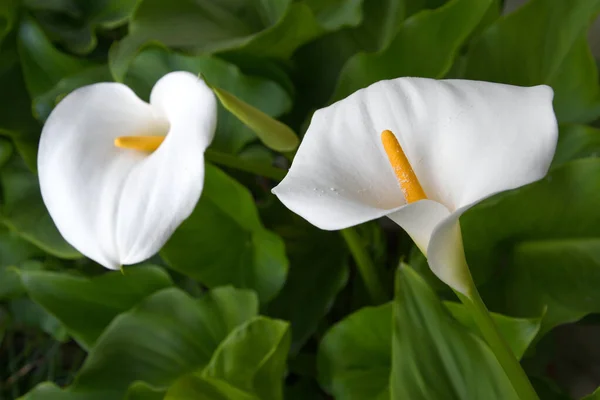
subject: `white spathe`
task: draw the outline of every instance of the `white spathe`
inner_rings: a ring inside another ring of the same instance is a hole
[[[458,219],[464,211],[493,194],[518,187],[540,179],[546,174],[555,151],[558,128],[552,105],[553,91],[549,86],[521,87],[485,82],[461,80],[437,80],[421,78],[400,78],[373,84],[328,107],[316,111],[287,176],[273,191],[287,207],[321,229],[337,230],[386,216],[404,228],[427,257],[431,268],[438,277],[456,290],[467,294],[465,271],[457,264],[464,255]],[[387,129],[395,134],[428,198],[407,205],[380,139],[381,132]]]
[[[140,262],[157,253],[180,223],[191,214],[201,194],[204,181],[204,151],[213,139],[217,117],[216,99],[209,87],[199,78],[189,72],[173,72],[162,77],[155,85],[151,93],[149,104],[138,98],[131,89],[121,83],[98,83],[75,90],[63,99],[52,112],[43,128],[38,152],[38,170],[42,196],[52,218],[63,237],[81,253],[108,268],[117,270],[122,265]],[[149,153],[115,147],[114,141],[118,136],[166,135],[165,140],[156,151]]]

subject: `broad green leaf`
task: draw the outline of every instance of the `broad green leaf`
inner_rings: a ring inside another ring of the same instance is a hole
[[[500,314],[492,313],[492,317],[500,333],[510,347],[517,359],[521,359],[539,331],[542,318],[531,319],[521,318],[512,318]],[[451,302],[444,302],[444,305],[451,315],[463,325],[469,328],[474,332],[479,332],[475,322],[463,304]]]
[[[392,365],[390,388],[392,398],[429,399],[518,399],[509,380],[491,351],[483,341],[459,325],[454,322],[435,294],[420,276],[409,267],[405,265],[398,269],[396,277],[396,295],[393,304]]]
[[[593,17],[600,9],[600,1],[596,0],[567,2],[560,0],[532,0],[514,12],[500,19],[486,30],[470,49],[467,60],[466,77],[474,79],[528,86],[540,84],[550,84],[555,90],[555,98],[554,102],[559,122],[585,122],[593,120],[600,115],[600,87],[598,83],[598,72],[585,37],[587,29]]]
[[[36,248],[22,241],[14,242],[14,238],[4,239],[3,237],[0,241],[0,250],[7,249],[10,257],[23,258],[12,265],[6,265],[0,266],[0,301],[19,298],[26,295],[26,291],[22,284],[19,272],[21,270],[39,270],[43,269],[43,264],[36,261],[22,262],[32,255],[39,255],[41,252]],[[9,246],[13,244],[15,248],[11,249]],[[20,251],[24,253],[17,253]]]
[[[21,279],[29,297],[58,319],[73,338],[86,349],[90,349],[103,331],[117,315],[128,310],[153,293],[172,285],[170,278],[161,268],[150,266],[125,268],[122,274],[120,271],[109,272],[97,277],[91,278],[78,277],[64,273],[24,270],[20,272]]]
[[[167,3],[160,0],[144,0],[136,10],[130,24],[129,35],[111,48],[110,55],[111,71],[117,80],[122,80],[130,64],[139,50],[148,43],[161,43],[167,46],[198,54],[232,51],[246,53],[258,57],[288,58],[299,46],[324,33],[328,30],[356,24],[359,19],[361,2],[355,0],[351,2],[328,0],[324,8],[319,7],[315,10],[303,1],[279,0],[266,0],[259,2],[251,2],[236,0],[216,3],[210,0],[201,0],[194,2],[177,0]]]
[[[264,2],[246,2],[234,0],[216,3],[209,0],[202,0],[195,2],[176,0],[168,3],[161,0],[145,0],[136,8],[129,26],[129,35],[112,47],[110,54],[111,71],[117,80],[122,80],[129,65],[141,47],[150,41],[159,42],[167,46],[203,53],[237,47],[248,41],[250,37],[274,24],[285,12],[291,0],[268,0]]]
[[[266,146],[278,152],[287,152],[295,150],[299,144],[299,140],[295,133],[286,125],[270,117],[258,109],[245,102],[223,89],[213,87],[212,90],[217,96],[223,106],[247,126],[252,129]]]
[[[170,267],[196,279],[208,287],[230,284],[240,288],[252,288],[258,293],[261,303],[268,301],[280,290],[285,281],[288,265],[283,242],[279,236],[265,229],[260,221],[253,198],[247,189],[215,167],[207,164],[204,191],[192,215],[178,228],[162,250],[161,254]]]
[[[84,69],[93,65],[88,61],[77,58],[61,52],[54,47],[50,41],[45,35],[42,30],[32,18],[24,18],[21,22],[18,31],[18,46],[21,64],[26,84],[32,98],[42,95],[53,88],[61,79],[80,72]]]
[[[177,288],[164,289],[148,297],[130,311],[117,316],[99,338],[90,352],[69,392],[76,395],[92,394],[103,399],[121,398],[133,382],[142,381],[156,389],[166,389],[177,379],[207,366],[220,345],[235,328],[257,315],[258,307],[255,295],[249,291],[230,288],[215,289],[197,301]]]
[[[57,230],[44,205],[41,196],[37,176],[30,172],[23,164],[21,160],[14,159],[0,171],[0,185],[2,189],[3,201],[0,210],[0,222],[23,238],[45,251],[58,257],[71,259],[80,258],[80,254],[65,241]]]
[[[142,99],[148,99],[152,87],[159,78],[172,71],[183,70],[196,74],[201,74],[208,82],[216,87],[226,90],[270,116],[277,117],[288,111],[291,106],[291,99],[289,94],[275,82],[262,77],[248,75],[241,72],[237,66],[213,56],[187,56],[168,51],[161,48],[152,48],[142,52],[137,56],[130,69],[125,82],[132,87]],[[219,106],[217,133],[211,147],[230,153],[237,153],[248,143],[257,137],[253,132],[223,107]]]
[[[600,282],[600,217],[598,209],[600,202],[600,160],[592,158],[567,163],[553,169],[545,179],[517,190],[494,197],[466,212],[461,219],[467,260],[484,284],[481,288],[488,305],[493,309],[506,314],[524,317],[540,315],[546,310],[542,323],[542,333],[561,323],[574,321],[589,313],[600,311],[600,298],[596,289]]]
[[[20,0],[5,0],[0,3],[0,48],[3,41],[6,36],[13,28],[15,24],[17,17],[18,12],[17,12]]]
[[[376,307],[365,307],[347,317],[329,330],[321,342],[318,357],[318,375],[321,386],[337,400],[390,400],[389,382],[391,367],[392,319],[392,302]]]
[[[404,18],[404,0],[368,0],[363,3],[363,19],[360,25],[355,27],[342,29],[323,36],[303,46],[295,53],[293,60],[297,67],[297,72],[295,78],[299,100],[296,104],[293,111],[301,120],[305,118],[305,114],[326,104],[332,95],[341,70],[348,59],[359,52],[373,52],[381,50],[387,47],[395,35]]]
[[[560,126],[560,132],[556,152],[554,156],[553,165],[559,165],[569,161],[584,158],[595,158],[600,156],[600,130],[589,126],[569,124]]]
[[[297,352],[314,332],[322,319],[327,313],[339,291],[346,285],[348,278],[347,249],[339,234],[319,230],[307,224],[301,225],[297,223],[274,228],[284,237],[290,263],[290,270],[285,284],[281,291],[268,305],[268,314],[291,322],[292,336],[292,351]]]
[[[594,392],[587,396],[586,396],[580,400],[600,400],[600,388],[599,388],[594,391]]]
[[[35,169],[37,153],[37,144],[41,128],[32,115],[31,108],[31,100],[27,91],[19,63],[18,54],[16,48],[16,39],[11,36],[0,52],[0,86],[4,93],[0,98],[0,135],[8,137],[14,142],[15,146],[24,158],[31,169]]]
[[[166,390],[155,389],[143,382],[139,381],[133,383],[129,388],[125,397],[124,396],[124,400],[163,400],[166,394]]]
[[[133,0],[23,0],[26,7],[30,9],[36,18],[48,33],[70,51],[79,54],[86,54],[95,49],[98,42],[96,32],[99,28],[111,29],[123,24],[129,19],[134,9],[139,1]]]
[[[167,393],[166,399],[223,399],[234,400],[243,399],[266,400],[279,400],[283,398],[282,385],[285,371],[287,354],[290,343],[289,327],[286,322],[260,317],[256,317],[232,331],[226,339],[222,342],[208,365],[193,375],[185,377],[174,384]]]
[[[363,18],[362,7],[363,0],[305,0],[306,4],[311,8],[321,26],[328,30],[333,31],[337,30],[345,26],[356,26],[360,24]]]
[[[330,329],[321,342],[318,361],[319,379],[322,386],[337,399],[361,400],[365,399],[390,399],[390,375],[392,368],[392,330],[393,308],[392,302],[376,307],[365,307],[351,315]],[[518,356],[521,356],[534,339],[539,327],[540,321],[507,317],[503,315],[492,313],[492,317],[510,346]],[[442,313],[447,321],[449,312],[466,330],[460,329],[462,335],[480,335],[461,304],[444,302],[444,309],[440,311],[438,307],[433,307]],[[431,343],[424,338],[425,329],[419,335],[420,339],[415,342],[434,347]],[[420,359],[425,356],[414,355],[404,360]],[[400,327],[408,327],[410,323],[402,319]],[[426,374],[423,379],[429,379],[430,374]],[[437,371],[431,377],[440,375]],[[420,284],[425,284],[419,276]],[[428,366],[418,366],[423,369]],[[429,398],[444,398],[433,396]]]
[[[9,302],[9,309],[12,316],[11,324],[18,329],[22,329],[25,327],[39,329],[54,337],[57,341],[66,342],[68,338],[68,333],[62,325],[57,319],[31,300],[26,298],[19,298]]]
[[[478,25],[491,4],[491,0],[453,0],[438,9],[419,12],[405,21],[389,46],[379,53],[360,53],[351,58],[343,68],[334,95],[334,101],[343,98],[359,89],[381,80],[407,76],[417,76],[435,78],[441,78],[450,68],[458,51],[472,32]]]

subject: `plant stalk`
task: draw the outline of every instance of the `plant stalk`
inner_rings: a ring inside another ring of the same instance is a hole
[[[355,261],[358,270],[369,294],[372,300],[376,304],[381,304],[390,301],[381,282],[374,264],[365,249],[358,234],[354,228],[347,228],[340,231]]]

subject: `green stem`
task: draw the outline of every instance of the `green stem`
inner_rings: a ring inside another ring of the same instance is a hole
[[[381,304],[389,300],[389,299],[380,280],[375,267],[365,248],[363,246],[360,237],[354,228],[347,228],[340,231],[346,242],[349,249],[354,259],[360,274],[372,300],[376,304]]]
[[[457,292],[458,296],[462,302],[470,311],[482,335],[496,357],[496,358],[511,382],[515,391],[521,400],[540,400],[519,362],[506,342],[499,332],[498,329],[473,282],[469,272],[469,278],[471,282],[471,288],[467,296]]]
[[[207,161],[224,166],[248,172],[270,178],[274,180],[281,181],[286,175],[287,171],[270,165],[262,164],[244,160],[234,155],[224,153],[210,149],[207,149],[205,153],[205,157]]]

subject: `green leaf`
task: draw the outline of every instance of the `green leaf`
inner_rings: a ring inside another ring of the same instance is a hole
[[[96,0],[92,1],[84,0],[24,0],[25,5],[31,10],[36,18],[50,35],[55,38],[70,51],[79,54],[87,54],[96,48],[97,42],[96,32],[97,28],[111,29],[125,23],[130,17],[138,2],[137,0]]]
[[[9,301],[9,308],[13,318],[11,322],[15,327],[22,329],[25,327],[39,329],[54,337],[57,341],[64,342],[68,341],[68,333],[57,319],[31,300],[26,298],[21,298]]]
[[[0,209],[0,222],[26,240],[47,252],[58,257],[72,259],[80,258],[81,254],[77,251],[64,240],[56,228],[43,203],[40,192],[37,176],[31,173],[23,164],[21,160],[14,159],[0,171],[0,183],[3,193],[3,203]]]
[[[295,133],[286,125],[270,117],[258,109],[239,99],[225,90],[216,87],[212,87],[213,92],[216,94],[223,106],[247,126],[252,129],[266,146],[276,151],[283,152],[287,152],[295,150],[299,144],[299,140]]]
[[[517,399],[510,382],[491,351],[483,341],[455,323],[434,293],[420,276],[407,266],[398,269],[396,280],[396,295],[393,307],[392,367],[390,385],[392,398],[426,399],[442,398],[447,399]]]
[[[359,52],[374,52],[386,48],[392,40],[404,20],[404,0],[369,0],[363,3],[363,19],[360,25],[352,28],[348,28],[333,32],[307,44],[298,50],[294,57],[294,62],[298,65],[296,81],[299,100],[295,106],[295,110],[303,119],[305,114],[315,108],[323,106],[331,97],[342,68],[348,59]]]
[[[584,122],[593,120],[600,115],[600,87],[598,83],[598,72],[585,37],[590,21],[600,9],[600,0],[569,2],[558,0],[532,0],[514,12],[500,19],[486,30],[470,49],[467,60],[466,74],[468,78],[526,86],[541,84],[551,85],[555,90],[555,108],[560,122]]]
[[[457,52],[480,22],[491,4],[491,0],[453,0],[438,9],[422,11],[406,20],[389,46],[379,53],[360,53],[350,59],[343,68],[334,95],[334,101],[343,98],[359,89],[381,80],[407,76],[417,76],[435,78],[442,78],[451,67]]]
[[[390,378],[391,363],[392,321],[392,302],[376,307],[365,307],[347,317],[329,330],[321,342],[318,355],[318,374],[320,385],[336,399],[341,400],[390,400],[389,382]]]
[[[10,299],[15,299],[26,295],[26,291],[22,284],[22,283],[19,273],[20,270],[39,270],[43,269],[43,264],[36,261],[31,261],[27,262],[23,262],[19,267],[15,266],[0,266],[0,301]],[[0,246],[0,252],[2,248],[8,248],[15,256],[19,257],[21,255],[16,253],[20,250],[25,252],[22,256],[29,256],[29,248],[19,249],[20,246],[23,246],[23,242],[19,242],[15,243],[15,249],[9,248],[11,242],[6,243],[2,240]],[[34,254],[40,254],[39,250],[33,247]],[[21,264],[21,262],[15,264]]]
[[[581,399],[582,400],[600,400],[600,388],[598,388],[591,394]]]
[[[5,93],[11,94],[0,97],[0,135],[8,137],[14,142],[15,146],[24,158],[31,169],[35,169],[37,154],[37,145],[41,129],[31,112],[31,100],[28,95],[20,65],[16,45],[16,40],[10,40],[8,45],[3,46],[0,52],[0,85]],[[11,34],[10,39],[14,39]]]
[[[561,125],[557,148],[553,161],[553,165],[559,165],[569,161],[584,158],[595,158],[600,156],[600,130],[589,126],[570,124],[565,125]]]
[[[491,313],[493,319],[500,333],[511,349],[517,359],[521,359],[539,331],[542,318],[529,319],[521,318],[512,318],[499,314]],[[474,332],[479,332],[476,324],[466,307],[460,303],[448,302],[444,302],[444,305],[451,315],[463,325],[467,327]]]
[[[165,289],[148,297],[130,311],[117,316],[95,343],[69,392],[82,395],[91,393],[104,399],[121,398],[133,382],[142,381],[156,389],[167,388],[177,379],[207,366],[220,345],[235,328],[256,316],[258,307],[256,296],[252,292],[225,287],[213,290],[198,301],[176,288]]]
[[[336,233],[321,231],[307,224],[299,225],[298,223],[279,228],[283,235],[290,260],[290,271],[283,289],[268,305],[268,314],[291,322],[292,334],[292,351],[297,352],[315,331],[333,303],[337,294],[347,283],[349,274],[347,261],[348,257],[347,248],[340,235]]]
[[[393,308],[392,302],[376,307],[364,307],[331,328],[321,342],[318,360],[319,381],[323,387],[337,399],[347,400],[380,399],[390,399],[390,374],[392,370],[392,330]],[[540,319],[533,320],[514,318],[492,313],[492,317],[515,354],[521,356],[534,339],[539,329]],[[460,303],[444,302],[444,309],[440,310],[439,306],[430,306],[439,312],[444,318],[443,322],[453,325],[452,321],[448,322],[448,312],[467,330],[459,329],[461,336],[468,336],[470,341],[480,342],[470,335],[480,333]],[[411,326],[420,339],[406,344],[411,347],[420,342],[424,346],[436,347],[425,337],[426,329],[418,331],[420,325],[415,324],[410,318],[399,322],[404,330]],[[409,356],[402,356],[403,362],[425,358],[425,354],[421,355]],[[436,371],[429,374],[424,374],[423,379],[440,376],[445,373]],[[429,366],[418,364],[415,371]],[[420,283],[416,286],[426,285],[419,276]],[[427,315],[425,320],[434,319],[432,315]],[[445,327],[440,333],[444,335],[448,331]],[[428,398],[446,398],[432,396]],[[462,398],[477,398],[466,396]]]
[[[208,287],[230,284],[240,288],[252,288],[258,293],[261,303],[268,301],[280,290],[285,281],[288,265],[283,242],[280,237],[264,228],[261,223],[252,196],[246,188],[215,167],[207,165],[203,194],[193,213],[175,232],[171,238],[163,248],[161,254],[170,267],[196,279]]]
[[[286,322],[260,317],[256,317],[232,331],[215,352],[210,362],[203,370],[179,380],[171,387],[167,393],[166,399],[230,399],[279,400],[283,398],[282,386],[290,340],[289,327]]]
[[[291,99],[289,94],[276,83],[269,79],[245,74],[235,65],[215,57],[209,56],[187,56],[168,51],[161,48],[152,48],[141,52],[136,58],[129,70],[126,81],[138,94],[143,99],[149,98],[151,88],[158,79],[169,72],[180,70],[188,71],[195,74],[200,74],[213,85],[231,92],[235,96],[248,103],[270,116],[277,117],[288,111],[291,106]],[[255,139],[256,135],[246,126],[223,107],[219,105],[218,124],[215,139],[211,146],[226,152],[235,153],[239,152],[246,144]]]
[[[18,32],[18,46],[22,69],[29,93],[34,98],[43,94],[50,90],[62,79],[66,77],[80,72],[84,69],[91,66],[91,62],[74,57],[61,52],[55,48],[34,20],[30,18],[23,18],[20,24]]]
[[[20,277],[29,297],[61,321],[71,336],[77,340],[85,349],[90,349],[103,331],[117,315],[129,309],[153,293],[172,285],[170,278],[161,268],[151,266],[126,268],[123,272],[109,272],[95,278],[82,278],[63,273],[39,271],[20,271]]]
[[[129,65],[141,47],[150,41],[159,42],[167,46],[204,53],[236,47],[248,41],[251,36],[271,26],[283,15],[289,4],[290,0],[268,0],[264,2],[250,2],[232,1],[216,3],[208,0],[193,2],[178,0],[167,3],[161,0],[145,0],[139,4],[129,25],[129,35],[111,48],[110,55],[111,70],[117,80],[122,81]]]
[[[0,48],[4,39],[13,28],[17,19],[19,0],[4,0],[0,5]]]
[[[558,324],[574,321],[589,313],[599,312],[600,298],[596,289],[600,283],[600,217],[598,209],[600,202],[600,159],[584,159],[565,164],[552,170],[545,179],[522,188],[492,198],[466,212],[461,219],[467,259],[473,272],[478,276],[484,298],[490,308],[506,314],[524,317],[540,315],[546,310],[542,323],[542,334]]]
[[[259,2],[248,2],[236,0],[216,3],[210,0],[202,0],[194,2],[179,0],[166,3],[161,0],[144,0],[136,10],[130,25],[130,34],[120,42],[112,47],[109,55],[111,70],[117,80],[122,80],[130,64],[139,50],[148,43],[152,42],[198,54],[232,51],[260,57],[268,57],[286,59],[301,45],[332,29],[356,24],[362,2],[354,0],[349,4],[345,1],[328,0],[324,7],[314,10],[307,3],[288,0],[266,0]]]

